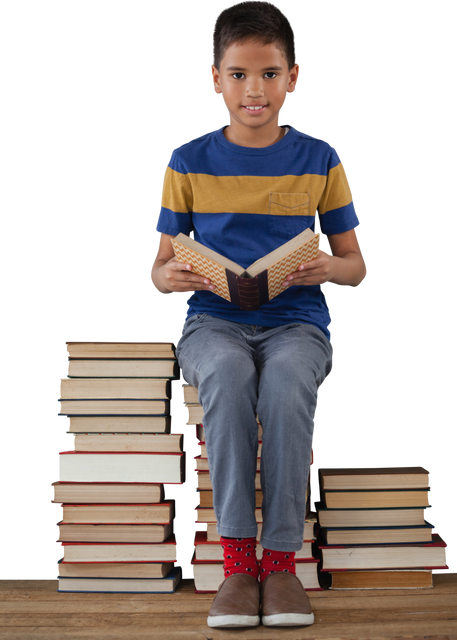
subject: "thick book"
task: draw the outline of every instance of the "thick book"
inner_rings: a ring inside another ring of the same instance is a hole
[[[67,420],[71,417],[77,417],[116,416],[120,417],[147,416],[151,418],[160,416],[167,417],[172,407],[167,400],[153,400],[134,398],[123,400],[119,400],[110,398],[92,399],[61,400],[60,398],[55,398],[59,405],[59,409],[56,413],[56,417]]]
[[[124,415],[119,416],[111,415],[105,416],[95,415],[77,416],[73,415],[69,417],[61,414],[57,412],[57,418],[62,419],[67,418],[67,427],[64,432],[66,436],[77,433],[171,433],[174,425],[174,416],[167,415],[155,416],[134,416]],[[147,401],[151,402],[162,404],[164,411],[165,405],[164,401]],[[73,402],[84,403],[84,400],[68,401]],[[119,400],[115,402],[131,402]],[[113,401],[108,400],[104,402],[109,403]],[[146,401],[138,401],[142,404]],[[86,402],[86,410],[89,408]]]
[[[323,491],[359,490],[414,489],[429,489],[432,485],[432,470],[421,464],[372,464],[354,465],[348,464],[346,465],[319,465],[316,469],[316,482]]]
[[[130,543],[148,543],[163,542],[173,534],[173,523],[163,524],[126,524],[122,523],[110,524],[103,523],[89,524],[69,524],[62,522],[58,523],[60,533],[58,542],[97,542],[102,543],[107,542]]]
[[[62,504],[63,511],[62,522],[65,524],[85,524],[119,524],[123,523],[136,524],[161,524],[170,523],[173,519],[175,515],[175,504],[174,500],[167,500],[162,503],[154,504]]]
[[[344,527],[359,527],[363,529],[373,527],[417,527],[425,524],[427,513],[426,509],[412,507],[388,509],[323,509],[320,496],[317,494],[315,502],[318,520],[320,527],[332,528],[336,529]]]
[[[310,512],[305,520],[303,539],[308,540],[315,539],[315,535],[316,515],[314,512]],[[220,535],[217,531],[217,523],[207,523],[207,540],[213,542],[220,542]],[[257,534],[256,538],[259,542],[262,532],[262,523],[257,523]]]
[[[103,453],[97,452],[81,452],[69,451],[60,453],[60,482],[140,482],[181,484],[185,479],[185,453],[145,453],[107,452]]]
[[[417,507],[429,507],[429,488],[425,489],[403,490],[384,490],[370,491],[366,490],[360,491],[353,490],[349,491],[321,491],[321,501],[328,508],[336,508],[345,509],[352,508],[356,509],[361,508],[378,508]]]
[[[162,484],[144,483],[120,483],[110,482],[108,483],[56,482],[52,485],[54,488],[54,502],[59,503],[78,504],[117,504],[122,503],[131,504],[135,503],[143,504],[160,503],[164,501],[164,488]]]
[[[173,568],[174,563],[142,562],[133,562],[129,563],[109,562],[100,563],[96,562],[87,563],[75,562],[64,562],[62,557],[58,562],[58,571],[60,576],[65,577],[96,578],[161,578],[167,576]]]
[[[319,538],[324,544],[336,545],[357,544],[355,545],[367,544],[431,542],[433,525],[427,522],[423,525],[403,527],[372,527],[362,528],[358,527],[338,528],[327,528],[321,527],[319,530]]]
[[[83,578],[58,576],[58,592],[90,593],[173,593],[177,588],[182,577],[181,568],[177,566],[166,576],[161,578]]]
[[[282,284],[288,275],[298,270],[300,265],[317,257],[319,248],[319,235],[307,229],[275,250],[255,262],[246,269],[234,262],[181,233],[171,240],[176,257],[179,262],[192,265],[193,272],[210,279],[215,288],[213,292],[238,306],[244,310],[255,310],[285,290]]]
[[[433,578],[431,570],[381,570],[367,571],[360,570],[356,571],[348,571],[328,572],[332,579],[328,588],[336,590],[365,589],[408,589],[429,588],[433,587]]]
[[[123,360],[107,359],[69,359],[68,377],[84,377],[92,378],[96,377],[105,378],[160,378],[179,379],[180,375],[180,371],[179,366],[176,360],[168,359],[127,359]]]
[[[176,562],[176,541],[173,534],[165,542],[159,543],[95,543],[63,542],[64,556],[63,561],[74,562],[163,562]]]
[[[169,379],[155,378],[66,378],[61,380],[61,398],[81,400],[86,399],[144,399],[165,400],[171,398],[171,383]]]
[[[177,452],[182,452],[183,448],[183,434],[102,434],[89,433],[75,435],[75,451],[124,452],[154,452],[158,453]]]
[[[354,570],[359,569],[405,569],[409,568],[432,569],[447,569],[445,554],[446,543],[437,534],[433,534],[431,543],[420,544],[370,545],[361,546],[347,545],[320,545],[319,548],[322,554],[322,571]]]
[[[115,339],[105,338],[65,338],[63,342],[64,346],[65,357],[69,359],[90,358],[119,358],[136,359],[141,358],[166,359],[174,357],[175,340],[161,340],[122,338]]]

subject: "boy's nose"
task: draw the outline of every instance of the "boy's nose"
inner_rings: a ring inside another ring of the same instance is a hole
[[[252,87],[254,88],[252,88],[246,92],[246,98],[251,98],[253,101],[257,98],[261,98],[264,94],[265,93],[263,89]]]

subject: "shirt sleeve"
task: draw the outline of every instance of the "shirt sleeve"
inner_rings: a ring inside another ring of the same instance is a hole
[[[351,193],[345,172],[340,160],[335,150],[332,149],[329,161],[326,184],[319,202],[318,207],[320,226],[323,233],[327,235],[331,235],[341,233],[347,231],[356,227],[359,223],[354,207]]]
[[[162,198],[162,203],[157,226],[157,231],[170,235],[176,236],[177,234],[182,233],[189,235],[193,228],[192,218],[193,198],[191,186],[189,179],[177,156],[176,152],[174,152],[165,173]]]

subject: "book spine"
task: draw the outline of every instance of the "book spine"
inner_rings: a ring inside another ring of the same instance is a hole
[[[236,279],[239,300],[238,304],[242,310],[257,310],[260,306],[260,301],[258,277],[250,278],[246,278],[237,276]]]
[[[256,310],[268,300],[268,275],[266,270],[254,278],[249,278],[238,276],[230,270],[226,269],[226,274],[231,300],[231,301],[245,311]]]

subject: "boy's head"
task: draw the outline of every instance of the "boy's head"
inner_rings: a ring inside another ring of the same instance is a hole
[[[266,2],[243,2],[222,12],[216,23],[214,38],[214,63],[211,67],[215,92],[222,94],[230,115],[230,125],[224,129],[224,134],[229,142],[243,146],[264,147],[269,146],[281,139],[285,130],[280,128],[278,123],[279,115],[287,93],[295,90],[298,74],[298,67],[294,59],[293,33],[287,20],[277,8]]]
[[[225,54],[231,44],[253,38],[263,45],[274,44],[281,50],[290,71],[298,60],[298,46],[297,33],[289,16],[272,0],[241,0],[241,2],[232,2],[218,11],[213,21],[211,30],[210,57],[211,63],[219,70]]]

